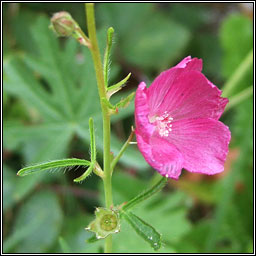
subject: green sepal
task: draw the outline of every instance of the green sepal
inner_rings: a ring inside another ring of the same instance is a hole
[[[97,239],[102,239],[106,237],[110,234],[112,234],[120,232],[120,222],[119,211],[113,209],[109,209],[98,207],[100,208],[96,208],[95,213],[95,219],[89,224],[87,228],[84,228],[87,230],[95,233]]]

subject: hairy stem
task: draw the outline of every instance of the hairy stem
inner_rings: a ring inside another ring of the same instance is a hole
[[[94,3],[86,3],[85,6],[86,7],[87,25],[89,37],[91,44],[90,50],[92,55],[96,76],[102,112],[103,124],[103,140],[104,150],[103,154],[104,160],[104,176],[103,180],[104,184],[105,199],[106,207],[109,208],[113,205],[112,197],[111,171],[110,162],[111,164],[110,147],[110,117],[107,105],[103,101],[102,99],[106,98],[106,91],[104,81],[103,68],[100,55],[96,34],[95,18],[94,11]],[[112,250],[112,237],[110,234],[105,240],[105,253],[110,253]]]

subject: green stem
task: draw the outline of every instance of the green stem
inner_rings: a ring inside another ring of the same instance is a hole
[[[165,177],[161,177],[161,178],[158,182],[148,189],[135,197],[131,200],[125,204],[124,205],[122,208],[122,209],[127,211],[139,203],[144,201],[163,189],[167,182],[167,178]]]
[[[106,207],[109,208],[113,205],[112,194],[111,173],[111,169],[110,165],[111,161],[110,148],[110,117],[109,113],[108,108],[104,103],[102,99],[106,98],[106,91],[104,81],[103,69],[97,40],[96,33],[95,19],[94,10],[94,3],[86,3],[85,6],[86,7],[87,25],[89,37],[91,44],[90,50],[92,55],[96,76],[102,112],[103,124],[103,140],[104,150],[103,154],[104,162],[104,176],[103,180],[104,184],[105,198]],[[105,240],[105,253],[110,253],[112,250],[112,238],[110,234]]]
[[[222,96],[224,97],[228,97],[230,96],[233,89],[238,82],[242,79],[244,75],[251,66],[252,66],[253,62],[253,50],[251,50],[240,65],[238,67],[233,74],[228,80],[224,86]]]
[[[231,97],[229,103],[225,109],[225,112],[229,110],[240,103],[244,100],[248,98],[252,95],[253,95],[253,86],[251,86],[247,88],[240,92],[234,96]]]
[[[112,160],[111,167],[111,173],[113,173],[113,171],[117,163],[120,159],[126,149],[129,145],[129,144],[131,141],[134,135],[134,131],[132,127],[132,131],[124,145],[122,147],[117,156]]]

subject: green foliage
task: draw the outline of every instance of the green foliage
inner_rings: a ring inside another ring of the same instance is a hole
[[[232,74],[238,67],[253,47],[253,40],[252,23],[250,19],[241,14],[230,14],[223,22],[220,28],[220,40],[223,50],[222,73],[225,78],[229,78]],[[239,83],[234,92],[237,92],[244,88],[250,86],[253,82],[252,74],[253,70],[252,67]]]
[[[96,161],[96,145],[95,136],[94,123],[92,118],[89,119],[89,123],[90,139],[90,145],[91,153],[90,151],[91,155],[91,161],[94,162]]]
[[[17,174],[17,175],[21,176],[25,176],[35,172],[39,172],[44,170],[48,170],[50,169],[66,167],[75,166],[88,166],[91,164],[90,161],[80,159],[76,159],[72,158],[73,159],[65,159],[53,161],[48,162],[34,165],[32,166],[26,167],[20,170]]]
[[[72,252],[66,241],[61,237],[59,237],[59,243],[63,253],[72,253]]]
[[[92,233],[85,230],[94,217],[95,205],[104,205],[104,195],[102,186],[93,176],[85,183],[74,185],[73,181],[79,171],[79,181],[95,170],[93,165],[83,174],[84,168],[78,168],[77,173],[69,172],[65,175],[37,173],[40,168],[57,167],[52,165],[54,159],[64,159],[64,164],[69,165],[64,158],[94,159],[101,163],[102,149],[102,130],[100,106],[92,61],[88,49],[82,47],[73,39],[58,39],[48,27],[52,13],[62,10],[69,11],[82,28],[85,22],[83,4],[66,3],[36,4],[4,3],[4,39],[3,110],[4,115],[3,130],[3,159],[3,223],[4,253],[102,253],[104,249],[103,239],[93,241]],[[161,247],[157,253],[253,253],[253,97],[251,96],[225,113],[221,120],[230,127],[232,135],[230,151],[238,150],[238,157],[228,156],[228,161],[232,162],[222,177],[200,177],[196,182],[185,175],[177,182],[168,182],[164,192],[159,192],[165,183],[158,183],[158,177],[150,178],[152,172],[134,145],[130,145],[121,158],[121,165],[117,165],[113,174],[113,193],[114,203],[128,212],[128,222],[121,218],[121,232],[113,235],[113,251],[117,253],[156,253],[149,243],[158,242],[161,235]],[[252,20],[239,11],[240,5],[223,3],[217,5],[194,3],[167,3],[163,4],[139,3],[96,3],[97,27],[102,59],[106,42],[107,28],[113,26],[115,30],[114,38],[110,28],[108,38],[111,47],[105,56],[105,78],[108,82],[108,93],[114,108],[123,99],[128,99],[139,83],[144,80],[148,84],[161,71],[175,64],[186,55],[203,59],[205,75],[221,88],[253,48],[253,33]],[[126,140],[134,123],[133,115],[134,105],[131,99],[131,104],[111,117],[114,131],[111,138],[111,147],[114,159],[122,146],[120,139]],[[253,69],[251,65],[229,94],[234,96],[253,85]],[[35,174],[17,178],[17,169],[35,163],[46,163],[46,165],[36,165]],[[90,129],[87,122],[91,116],[95,123],[90,122]],[[60,160],[58,167],[64,167]],[[154,184],[160,185],[150,190]],[[88,160],[79,160],[86,164]],[[149,233],[153,234],[151,241]]]
[[[186,217],[185,196],[178,192],[173,194],[174,195],[169,194],[165,197],[162,193],[155,197],[146,201],[139,207],[134,210],[134,213],[142,218],[144,222],[148,223],[157,229],[157,230],[162,236],[162,248],[157,252],[162,253],[172,253],[177,252],[175,246],[173,246],[182,240],[182,236],[188,232],[191,227]],[[113,237],[114,241],[114,245],[115,251],[119,252],[136,253],[142,252],[146,253],[152,253],[155,251],[148,247],[147,243],[141,239],[135,237],[133,228],[128,227],[124,221],[121,226],[121,232]]]
[[[58,200],[55,194],[49,191],[42,191],[38,192],[32,197],[20,208],[13,227],[13,231],[12,235],[7,238],[4,244],[4,251],[8,252],[15,247],[15,251],[22,253],[40,253],[44,252],[52,246],[53,242],[57,239],[62,223],[63,218],[63,214],[59,205]]]
[[[110,86],[109,88],[108,86],[107,93],[107,94],[109,97],[109,99],[111,95],[122,89],[122,87],[124,87],[126,82],[127,82],[131,75],[131,73],[129,73],[126,77],[119,82],[115,84]]]
[[[153,192],[149,198],[147,195],[150,189],[145,189],[150,187],[149,183],[142,180],[120,172],[115,174],[113,177],[113,195],[115,204],[121,204],[130,200],[133,202],[137,194],[142,193],[138,197],[141,199],[136,203],[140,203],[139,207],[134,207],[133,213],[141,218],[143,222],[148,223],[162,235],[162,247],[157,252],[161,253],[176,252],[176,250],[173,246],[174,242],[175,244],[183,238],[181,237],[190,230],[190,226],[189,222],[186,218],[186,198],[185,194],[178,192],[165,194],[160,192],[159,186],[160,184],[162,188],[166,181],[156,182],[156,186],[152,186],[155,190],[151,189]],[[147,243],[145,243],[144,238],[138,239],[134,233],[134,229],[125,221],[121,221],[121,232],[113,236],[113,244],[115,252],[128,252],[126,253],[143,252],[154,252],[153,248],[150,248]],[[145,193],[147,200],[144,200],[140,197]],[[97,241],[93,246],[99,245]],[[125,210],[132,209],[130,208],[126,208]],[[146,191],[143,193],[140,191]]]
[[[164,177],[160,179],[156,184],[145,191],[141,193],[134,198],[127,202],[122,208],[124,211],[128,210],[147,199],[151,197],[158,192],[161,191],[166,184],[167,180],[168,179]]]
[[[14,170],[6,165],[4,165],[3,168],[3,177],[4,181],[3,188],[3,195],[4,199],[3,202],[3,206],[4,212],[12,207],[17,203],[21,201],[24,197],[28,195],[28,194],[40,180],[41,179],[40,175],[31,176],[26,178],[27,179],[17,179],[16,170]]]
[[[223,73],[225,77],[229,77],[236,68],[241,62],[248,52],[252,49],[253,44],[252,24],[250,19],[241,14],[233,14],[227,17],[224,21],[221,27],[220,31],[220,35],[221,43],[223,47],[225,54],[223,60]]]
[[[79,177],[75,179],[74,178],[74,182],[80,182],[84,180],[93,172],[94,164],[95,163],[91,163],[88,169]]]
[[[190,36],[189,31],[184,27],[160,11],[156,12],[154,4],[144,4],[126,3],[121,5],[117,3],[113,3],[109,4],[101,4],[98,8],[98,17],[102,24],[114,27],[116,32],[119,36],[118,44],[124,58],[130,63],[136,66],[147,69],[162,69],[167,68],[172,61],[179,56],[188,43]]]
[[[154,250],[157,250],[161,248],[161,236],[151,225],[147,223],[137,216],[131,212],[122,211],[122,215],[125,220],[131,225],[138,235],[140,235],[145,241],[149,243],[152,248],[154,248]]]
[[[78,51],[78,46],[76,42],[71,40],[67,42],[64,49],[60,49],[57,40],[53,34],[48,28],[49,21],[41,15],[32,26],[31,30],[39,55],[25,55],[21,58],[11,57],[5,61],[4,68],[5,73],[4,88],[7,92],[22,99],[31,107],[40,113],[43,123],[27,126],[5,122],[5,144],[7,148],[15,140],[16,147],[21,143],[27,143],[31,144],[31,140],[35,140],[39,148],[33,153],[37,155],[28,160],[35,162],[50,158],[43,155],[44,150],[53,150],[55,154],[50,155],[51,159],[55,158],[59,158],[67,154],[67,148],[73,136],[77,134],[89,144],[90,138],[88,134],[88,124],[85,123],[91,115],[95,117],[95,127],[101,127],[101,122],[99,117],[101,116],[100,107],[97,97],[97,90],[93,67],[91,61],[88,49],[83,47],[81,55],[76,55]],[[145,168],[146,165],[141,161],[142,157],[133,150],[128,149],[121,161],[125,163],[130,164],[140,168]],[[114,153],[118,151],[121,146],[121,142],[114,136],[112,143]],[[103,134],[101,129],[97,129],[96,135],[101,142]],[[32,70],[39,76],[39,80],[36,76],[31,76]],[[100,38],[102,38],[105,31],[101,31]],[[49,88],[39,82],[46,82]],[[39,140],[43,142],[40,148]],[[98,149],[103,150],[100,144]],[[132,159],[137,159],[137,161],[129,161]],[[39,35],[37,31],[42,31]],[[80,70],[84,70],[81,74]],[[29,134],[29,138],[25,137]]]

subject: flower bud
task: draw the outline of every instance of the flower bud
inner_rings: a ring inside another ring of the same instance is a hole
[[[50,28],[52,28],[58,36],[60,36],[67,37],[72,35],[76,28],[76,23],[68,12],[63,11],[61,12],[55,13],[51,19],[51,24]]]

